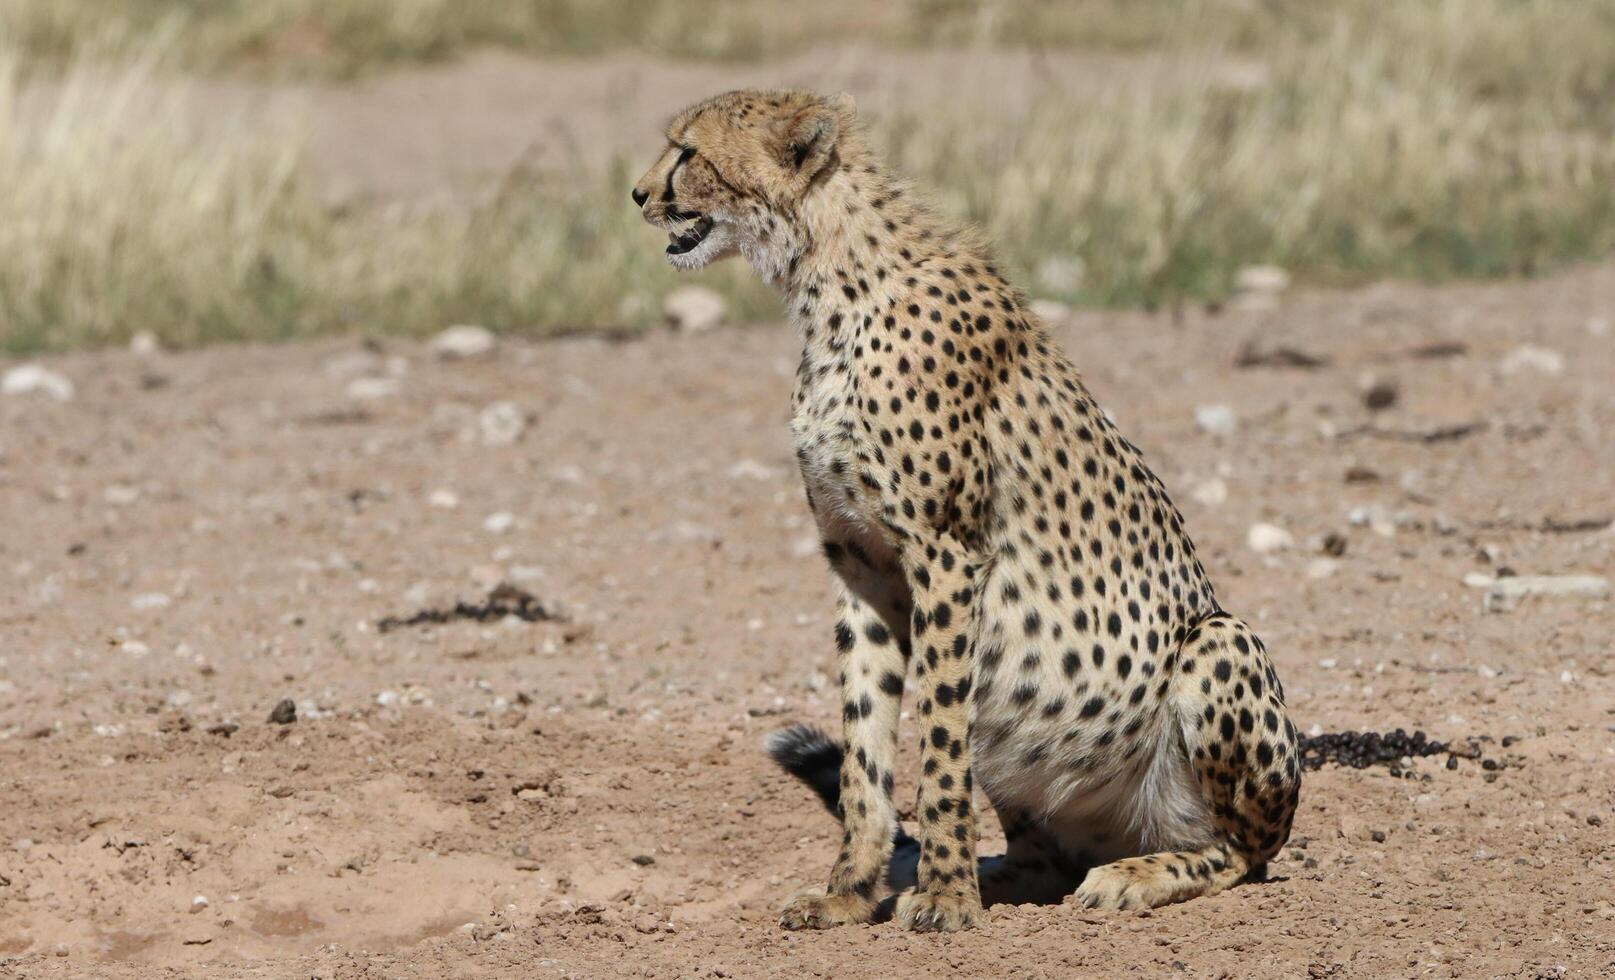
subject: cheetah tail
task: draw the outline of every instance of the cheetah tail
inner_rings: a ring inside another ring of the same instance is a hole
[[[772,733],[766,740],[765,747],[768,754],[783,770],[805,783],[820,799],[832,814],[839,814],[840,771],[844,753],[843,747],[818,728],[799,723]]]
[[[845,752],[842,745],[817,728],[799,723],[772,733],[766,740],[765,747],[768,754],[780,767],[806,784],[820,799],[832,814],[840,818],[840,771]],[[918,849],[918,843],[898,824],[894,829],[893,841],[896,851]]]

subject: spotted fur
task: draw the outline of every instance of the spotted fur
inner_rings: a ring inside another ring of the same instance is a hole
[[[781,293],[803,344],[791,414],[798,462],[834,580],[844,742],[835,797],[844,835],[826,890],[793,898],[781,918],[790,929],[870,921],[888,888],[887,869],[900,828],[892,798],[899,710],[906,678],[913,676],[919,744],[917,883],[897,896],[896,918],[911,929],[959,930],[980,922],[984,885],[991,899],[1069,890],[1090,907],[1143,908],[1216,892],[1260,870],[1288,837],[1301,775],[1281,687],[1261,643],[1246,625],[1222,611],[1166,490],[1094,401],[1071,364],[977,240],[929,213],[871,153],[849,100],[798,92],[731,92],[687,108],[669,126],[667,151],[633,189],[647,221],[673,232],[669,261],[689,269],[738,253]],[[1004,861],[978,881],[973,783],[978,779],[1010,837]]]

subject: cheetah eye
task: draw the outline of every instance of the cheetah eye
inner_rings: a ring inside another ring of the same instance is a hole
[[[686,146],[681,148],[681,152],[676,165],[685,163],[689,159],[694,156],[697,150],[693,147]]]

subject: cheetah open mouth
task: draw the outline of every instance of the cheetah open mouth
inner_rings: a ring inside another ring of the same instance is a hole
[[[713,220],[705,215],[682,213],[669,215],[676,220],[685,223],[683,227],[675,227],[669,231],[670,244],[665,248],[668,255],[681,255],[699,247],[713,227]]]

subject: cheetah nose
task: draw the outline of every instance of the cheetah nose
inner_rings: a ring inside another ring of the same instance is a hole
[[[649,192],[636,188],[631,191],[631,196],[636,206],[643,207],[649,195]]]

